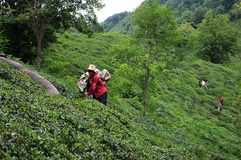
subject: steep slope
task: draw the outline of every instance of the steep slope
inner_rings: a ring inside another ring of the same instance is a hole
[[[135,159],[137,155],[135,152],[145,149],[138,149],[141,145],[134,141],[139,138],[127,128],[129,126],[131,127],[132,123],[128,122],[128,118],[109,107],[103,106],[92,100],[71,100],[66,97],[47,94],[38,84],[26,75],[14,69],[1,61],[0,62],[1,69],[0,76],[0,82],[1,86],[0,95],[0,112],[1,116],[0,121],[1,126],[0,131],[0,158],[3,159],[15,158],[32,159],[58,158],[71,159],[110,158],[119,157]],[[126,122],[126,126],[121,124]]]
[[[241,17],[241,10],[234,6],[235,2],[234,1],[224,0],[223,1],[209,0],[203,1],[205,0],[187,0],[183,1],[165,0],[159,0],[158,4],[163,5],[165,5],[171,9],[172,10],[176,12],[176,21],[180,24],[184,22],[190,22],[195,28],[200,23],[201,23],[204,18],[205,13],[210,9],[211,9],[215,12],[213,12],[214,16],[220,14],[224,14],[228,17],[231,22],[235,22],[239,20]],[[132,27],[131,22],[131,15],[135,12],[132,12],[127,16],[116,21],[116,16],[125,14],[125,12],[121,13],[117,14],[119,15],[113,15],[113,18],[111,17],[104,21],[104,28],[106,32],[114,33],[118,32],[124,34],[129,34],[131,30]],[[149,0],[144,1],[148,3]],[[240,27],[240,22],[239,25]]]
[[[7,58],[3,57],[0,57],[1,60],[2,58],[2,61],[12,66],[16,69],[25,73],[26,74],[30,77],[36,80],[40,85],[46,89],[48,93],[53,94],[59,94],[58,90],[47,80],[43,78],[43,77],[36,73],[23,66],[16,62],[12,60],[10,60],[6,57]]]
[[[113,28],[121,21],[127,16],[131,13],[124,11],[126,12],[118,13],[120,14],[115,14],[110,17],[108,17],[105,21],[101,23],[104,27],[104,31],[107,32],[108,32]]]
[[[123,99],[117,89],[121,84],[115,83],[117,78],[121,78],[125,83],[128,78],[123,75],[114,75],[118,69],[113,63],[114,47],[119,47],[121,43],[126,43],[130,40],[129,36],[109,34],[98,34],[90,40],[84,35],[73,35],[69,32],[63,35],[58,35],[59,43],[53,45],[49,54],[45,54],[42,65],[44,69],[40,70],[32,66],[32,70],[38,70],[39,74],[48,79],[61,91],[59,95],[49,95],[37,84],[33,80],[0,61],[1,68],[0,73],[0,126],[0,158],[7,159],[11,157],[33,159],[57,158],[68,159],[228,159],[237,160],[241,158],[241,134],[238,128],[238,124],[234,123],[236,118],[241,117],[241,110],[233,105],[234,99],[240,92],[236,82],[241,80],[241,57],[235,57],[229,67],[214,64],[197,59],[190,53],[186,56],[186,60],[181,63],[179,67],[155,80],[156,90],[151,91],[148,106],[147,116],[142,118],[142,104],[137,97]],[[80,75],[91,62],[101,69],[107,68],[113,75],[107,86],[108,92],[108,106],[103,105],[94,100],[78,95],[77,82]],[[217,111],[216,103],[218,95],[223,97],[224,103],[221,112]],[[198,85],[198,79],[205,79],[208,90],[201,89]]]
[[[130,31],[132,30],[133,26],[131,23],[131,17],[133,14],[133,12],[129,14],[115,25],[109,32],[110,33],[118,33],[126,35],[130,35]]]

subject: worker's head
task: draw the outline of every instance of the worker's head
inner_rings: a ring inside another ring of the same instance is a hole
[[[89,74],[91,78],[95,73],[94,71],[89,70],[87,71]]]
[[[90,64],[88,68],[85,70],[90,74],[88,75],[93,76],[95,73],[96,67],[94,65]]]

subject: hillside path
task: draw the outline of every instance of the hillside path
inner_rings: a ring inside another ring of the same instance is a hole
[[[32,71],[18,63],[12,60],[6,59],[8,58],[2,57],[0,55],[0,59],[1,59],[6,63],[12,66],[16,69],[25,73],[26,74],[30,77],[36,80],[40,85],[46,89],[48,93],[53,94],[59,94],[59,92],[56,88],[55,86],[54,86],[47,80],[40,75],[35,72]]]

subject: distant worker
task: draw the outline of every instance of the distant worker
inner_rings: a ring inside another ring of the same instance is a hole
[[[204,80],[202,80],[201,84],[201,88],[205,89],[206,91],[208,89],[206,85]]]
[[[205,81],[203,79],[201,83],[203,85],[205,85]]]
[[[87,95],[87,97],[90,97],[92,95],[94,99],[98,99],[97,100],[105,105],[107,105],[107,90],[104,85],[102,81],[98,75],[97,75],[95,71],[96,71],[96,67],[95,66],[91,64],[92,65],[89,65],[88,69],[85,70],[89,73],[88,83],[89,89]]]
[[[217,106],[218,104],[218,109],[216,110],[220,111],[220,109],[223,104],[223,100],[220,96],[217,103],[216,101]]]

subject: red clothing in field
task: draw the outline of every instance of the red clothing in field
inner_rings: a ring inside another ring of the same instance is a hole
[[[100,97],[101,95],[107,91],[102,81],[98,75],[96,74],[94,74],[93,77],[89,78],[88,81],[90,87],[88,92],[87,97],[92,96],[90,95],[95,95],[96,98]]]
[[[222,99],[223,98],[219,98],[218,101],[220,105],[222,102],[221,103]]]

